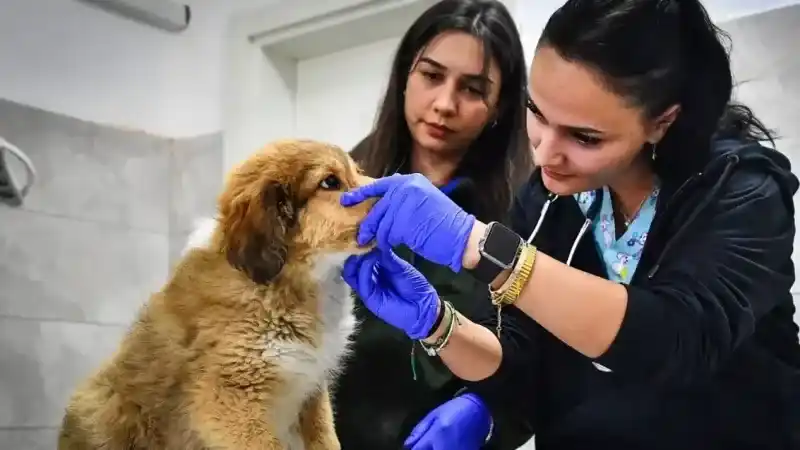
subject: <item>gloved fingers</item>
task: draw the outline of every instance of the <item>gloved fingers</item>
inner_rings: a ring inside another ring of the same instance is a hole
[[[403,179],[401,175],[393,175],[391,176],[382,178],[373,182],[344,193],[340,198],[340,204],[345,207],[355,205],[362,202],[368,198],[382,196],[396,185],[402,183]]]
[[[436,450],[437,448],[433,440],[426,437],[420,441],[410,448],[410,450]]]
[[[408,448],[412,450],[448,450],[456,448],[461,449],[457,442],[446,442],[445,438],[440,433],[438,427],[434,427],[426,433],[412,446]]]
[[[374,235],[377,247],[384,251],[390,250],[400,243],[393,242],[397,240],[393,235],[396,234],[395,225],[395,219],[404,199],[403,197],[392,196],[391,198],[386,197],[386,201],[392,200],[392,207],[388,208],[384,215],[376,225],[376,233]]]
[[[365,303],[371,300],[377,288],[375,275],[376,265],[379,259],[379,255],[377,251],[374,250],[362,256],[359,264],[358,271],[357,291]]]
[[[359,226],[359,230],[357,236],[357,241],[359,245],[364,246],[375,238],[379,227],[393,202],[391,196],[379,199],[364,218]]]
[[[408,268],[409,264],[400,258],[394,251],[388,249],[379,251],[380,255],[379,262],[380,266],[389,274],[396,274],[405,272]]]
[[[345,261],[342,272],[342,278],[350,284],[352,288],[354,283],[350,283],[350,281],[357,281],[358,271],[363,255],[355,255],[348,257]]]
[[[404,448],[410,449],[411,448],[416,448],[415,446],[434,426],[436,418],[436,410],[433,410],[420,421],[413,429],[404,443]]]

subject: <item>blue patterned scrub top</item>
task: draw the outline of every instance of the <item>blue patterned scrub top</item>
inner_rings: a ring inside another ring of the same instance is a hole
[[[603,190],[602,204],[599,214],[592,225],[594,238],[598,251],[605,264],[609,280],[628,285],[638,265],[650,227],[656,212],[656,207],[659,189],[654,189],[653,193],[644,202],[621,237],[616,239],[616,230],[610,191],[606,186]],[[585,215],[596,198],[596,191],[589,191],[573,195]]]

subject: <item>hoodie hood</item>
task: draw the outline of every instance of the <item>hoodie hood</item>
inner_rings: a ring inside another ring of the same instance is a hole
[[[696,218],[714,201],[737,170],[743,170],[758,173],[762,173],[773,178],[779,186],[785,206],[794,216],[794,208],[793,197],[799,186],[798,178],[791,172],[791,166],[787,157],[776,150],[764,146],[755,142],[744,142],[736,140],[719,140],[712,144],[711,158],[704,171],[689,179],[684,185],[703,179],[713,184],[698,205],[695,206],[675,233],[668,241],[656,262],[648,273],[648,277],[652,278],[659,269],[662,261],[668,254],[676,242],[680,240],[686,232],[690,230]],[[681,202],[674,197],[669,204]]]
[[[708,177],[718,174],[724,174],[727,167],[729,173],[738,168],[765,173],[773,177],[780,187],[785,201],[792,211],[794,210],[793,196],[800,187],[800,182],[791,169],[791,164],[788,158],[777,150],[766,147],[758,143],[747,143],[736,140],[721,140],[715,142],[712,148],[712,158],[704,172]]]

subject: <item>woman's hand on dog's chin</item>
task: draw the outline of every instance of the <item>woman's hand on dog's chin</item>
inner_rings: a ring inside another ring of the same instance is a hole
[[[358,295],[366,307],[374,314],[389,324],[404,331],[411,339],[421,339],[426,337],[436,321],[436,306],[440,301],[434,288],[422,274],[410,264],[399,257],[390,250],[375,249],[364,255],[351,257],[346,260],[342,274],[343,279]]]

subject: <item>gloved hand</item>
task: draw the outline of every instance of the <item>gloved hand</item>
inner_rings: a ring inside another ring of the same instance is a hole
[[[404,447],[411,450],[449,450],[453,449],[466,450],[477,450],[482,447],[490,430],[491,419],[489,411],[478,395],[467,393],[452,399],[433,410],[421,421],[417,424],[405,442]]]
[[[342,277],[361,298],[366,307],[374,314],[389,324],[403,331],[412,339],[423,339],[430,335],[441,305],[440,300],[434,288],[420,272],[411,265],[400,258],[390,250],[375,249],[364,255],[350,257],[345,263]]]
[[[462,260],[469,236],[476,218],[459,207],[425,177],[419,174],[410,175],[392,175],[345,193],[341,197],[341,205],[352,206],[372,197],[381,197],[361,223],[358,236],[358,243],[363,245],[376,238],[378,248],[387,250],[404,243],[415,253],[432,262],[447,266],[456,273],[462,268]]]

